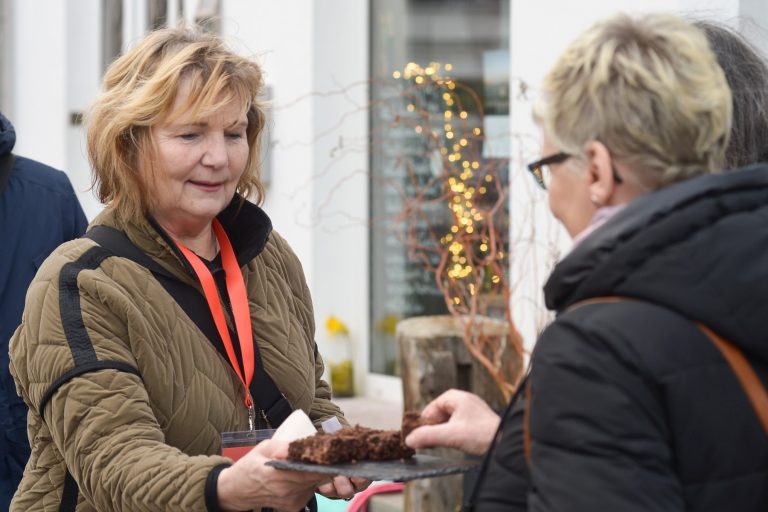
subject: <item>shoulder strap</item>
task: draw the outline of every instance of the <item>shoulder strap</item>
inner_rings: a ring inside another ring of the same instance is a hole
[[[9,180],[13,165],[15,160],[15,156],[11,153],[7,153],[7,154],[0,156],[0,196],[2,195],[6,187]]]
[[[79,487],[68,469],[66,469],[65,472],[62,496],[59,507],[58,512],[74,512],[76,511],[79,492]]]
[[[531,449],[530,420],[530,405],[532,397],[531,385],[529,384],[525,386],[524,397],[525,405],[523,411],[523,452],[526,463],[530,466],[532,458]]]
[[[99,225],[91,228],[84,236],[94,241],[115,256],[127,258],[148,269],[156,279],[212,343],[220,343],[218,332],[206,301],[197,289],[180,281],[133,243],[124,232],[108,226]],[[269,424],[276,429],[294,409],[264,369],[258,345],[254,344],[255,365],[254,376],[251,386],[251,393]]]
[[[735,374],[748,398],[766,434],[768,435],[768,391],[762,383],[742,351],[735,345],[710,329],[710,328],[701,322],[694,322],[699,329],[713,344],[720,352]],[[588,304],[626,301],[639,299],[616,296],[608,296],[588,299],[571,305],[567,310],[569,311]]]
[[[150,270],[153,274],[158,273],[164,276],[173,277],[165,269],[138,247],[121,231],[112,227],[103,225],[97,225],[90,228],[84,237],[92,240],[116,256],[123,257],[131,260]]]
[[[719,350],[736,375],[750,402],[766,434],[768,435],[768,392],[741,350],[700,322],[695,322],[699,328],[712,342]]]
[[[109,226],[97,225],[88,230],[84,237],[94,241],[115,256],[127,258],[148,269],[155,278],[208,338],[213,341],[218,334],[204,300],[199,300],[197,290],[173,277],[169,272],[136,246],[130,240],[123,232]]]

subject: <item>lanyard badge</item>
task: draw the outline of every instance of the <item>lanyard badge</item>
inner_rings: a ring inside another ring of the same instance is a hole
[[[245,388],[245,405],[249,411],[249,430],[254,431],[255,411],[254,405],[250,392],[250,386],[254,372],[254,345],[248,299],[242,274],[230,241],[218,220],[214,219],[212,223],[214,232],[220,247],[222,263],[226,277],[226,286],[232,308],[235,327],[242,357],[243,371],[241,370],[236,357],[233,344],[213,276],[203,261],[192,251],[176,240],[177,245],[192,267],[202,286],[204,295],[232,367]]]

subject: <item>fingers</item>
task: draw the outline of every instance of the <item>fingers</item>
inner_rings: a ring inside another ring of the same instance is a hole
[[[421,413],[421,416],[432,421],[441,422],[447,421],[453,411],[453,407],[450,398],[453,390],[450,390],[443,393],[428,404]]]
[[[372,481],[370,480],[354,477],[350,479],[357,493],[366,489],[371,485]]]
[[[250,453],[255,452],[265,457],[275,459],[287,459],[289,442],[284,440],[270,439],[259,443]]]
[[[405,440],[405,444],[415,449],[432,447],[436,446],[453,447],[454,427],[447,423],[436,425],[428,425],[419,427],[413,430]]]
[[[439,396],[427,405],[422,412],[422,416],[427,419],[436,422],[442,423],[448,420],[456,413],[473,406],[474,401],[483,401],[474,394],[455,389],[450,389]]]
[[[347,499],[352,497],[358,490],[353,482],[348,477],[342,476],[335,476],[331,482],[318,487],[318,492],[324,496],[331,498],[342,498]]]
[[[329,486],[333,489],[333,484],[329,482],[326,474],[322,480],[318,480],[317,475],[297,472],[275,470],[274,478],[268,478],[264,490],[267,494],[258,501],[254,500],[254,503],[259,503],[278,510],[303,510],[304,505],[309,501],[318,486],[324,487]]]
[[[348,477],[342,476],[336,476],[333,481],[336,491],[339,497],[344,498],[350,498],[354,495],[356,491],[354,486]]]
[[[329,482],[330,476],[322,474],[280,470],[264,464],[271,458],[284,456],[287,448],[287,442],[273,441],[264,441],[230,467],[220,472],[217,484],[217,492],[222,509],[242,510],[246,509],[251,510],[257,504],[280,510],[299,510],[304,506],[319,485],[334,485]]]
[[[305,505],[307,504],[314,494],[314,489],[299,493],[295,493],[276,500],[271,504],[270,508],[277,510],[293,511],[294,510],[304,510]]]
[[[333,482],[329,482],[319,486],[317,489],[317,492],[322,495],[331,498],[335,493],[335,488]]]

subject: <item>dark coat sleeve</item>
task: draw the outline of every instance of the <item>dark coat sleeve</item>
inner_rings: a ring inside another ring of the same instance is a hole
[[[522,390],[513,397],[514,401],[505,413],[495,446],[488,456],[486,472],[478,486],[474,502],[476,512],[525,512],[527,508],[527,495],[529,487],[529,478],[528,469],[523,453],[523,428],[524,394]]]
[[[0,510],[7,510],[12,496],[20,480],[30,452],[27,436],[27,407],[17,395],[15,385],[8,370],[8,341],[21,320],[25,296],[29,285],[43,260],[59,245],[82,235],[87,227],[87,220],[71,183],[64,173],[32,160],[17,155],[9,181],[0,202]]]
[[[641,366],[629,343],[622,343],[621,327],[594,320],[590,322],[578,321],[579,311],[559,317],[542,335],[534,352],[531,375],[530,428],[532,443],[531,484],[528,509],[534,512],[592,512],[597,510],[670,512],[684,510],[681,485],[675,473],[660,392]]]

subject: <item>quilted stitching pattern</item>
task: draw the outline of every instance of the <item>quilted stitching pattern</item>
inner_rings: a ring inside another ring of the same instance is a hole
[[[94,243],[86,239],[63,245],[47,260],[30,288],[24,319],[11,344],[12,370],[20,393],[32,410],[28,419],[33,454],[13,505],[14,511],[58,510],[66,464],[81,489],[77,511],[111,511],[205,510],[202,489],[209,470],[227,459],[212,455],[219,451],[219,432],[247,428],[242,386],[229,365],[147,270],[125,259],[109,258],[98,269],[82,271],[77,279],[84,321],[99,360],[121,361],[137,368],[142,377],[107,369],[75,378],[56,391],[45,411],[45,423],[34,410],[51,382],[74,366],[61,324],[58,302],[58,271],[64,264],[74,261]],[[299,262],[282,238],[274,232],[264,251],[247,266],[245,274],[255,335],[264,359],[265,369],[294,407],[305,409],[316,424],[331,415],[344,417],[330,401],[329,386],[320,379],[323,361],[314,359],[314,323],[310,297]]]

